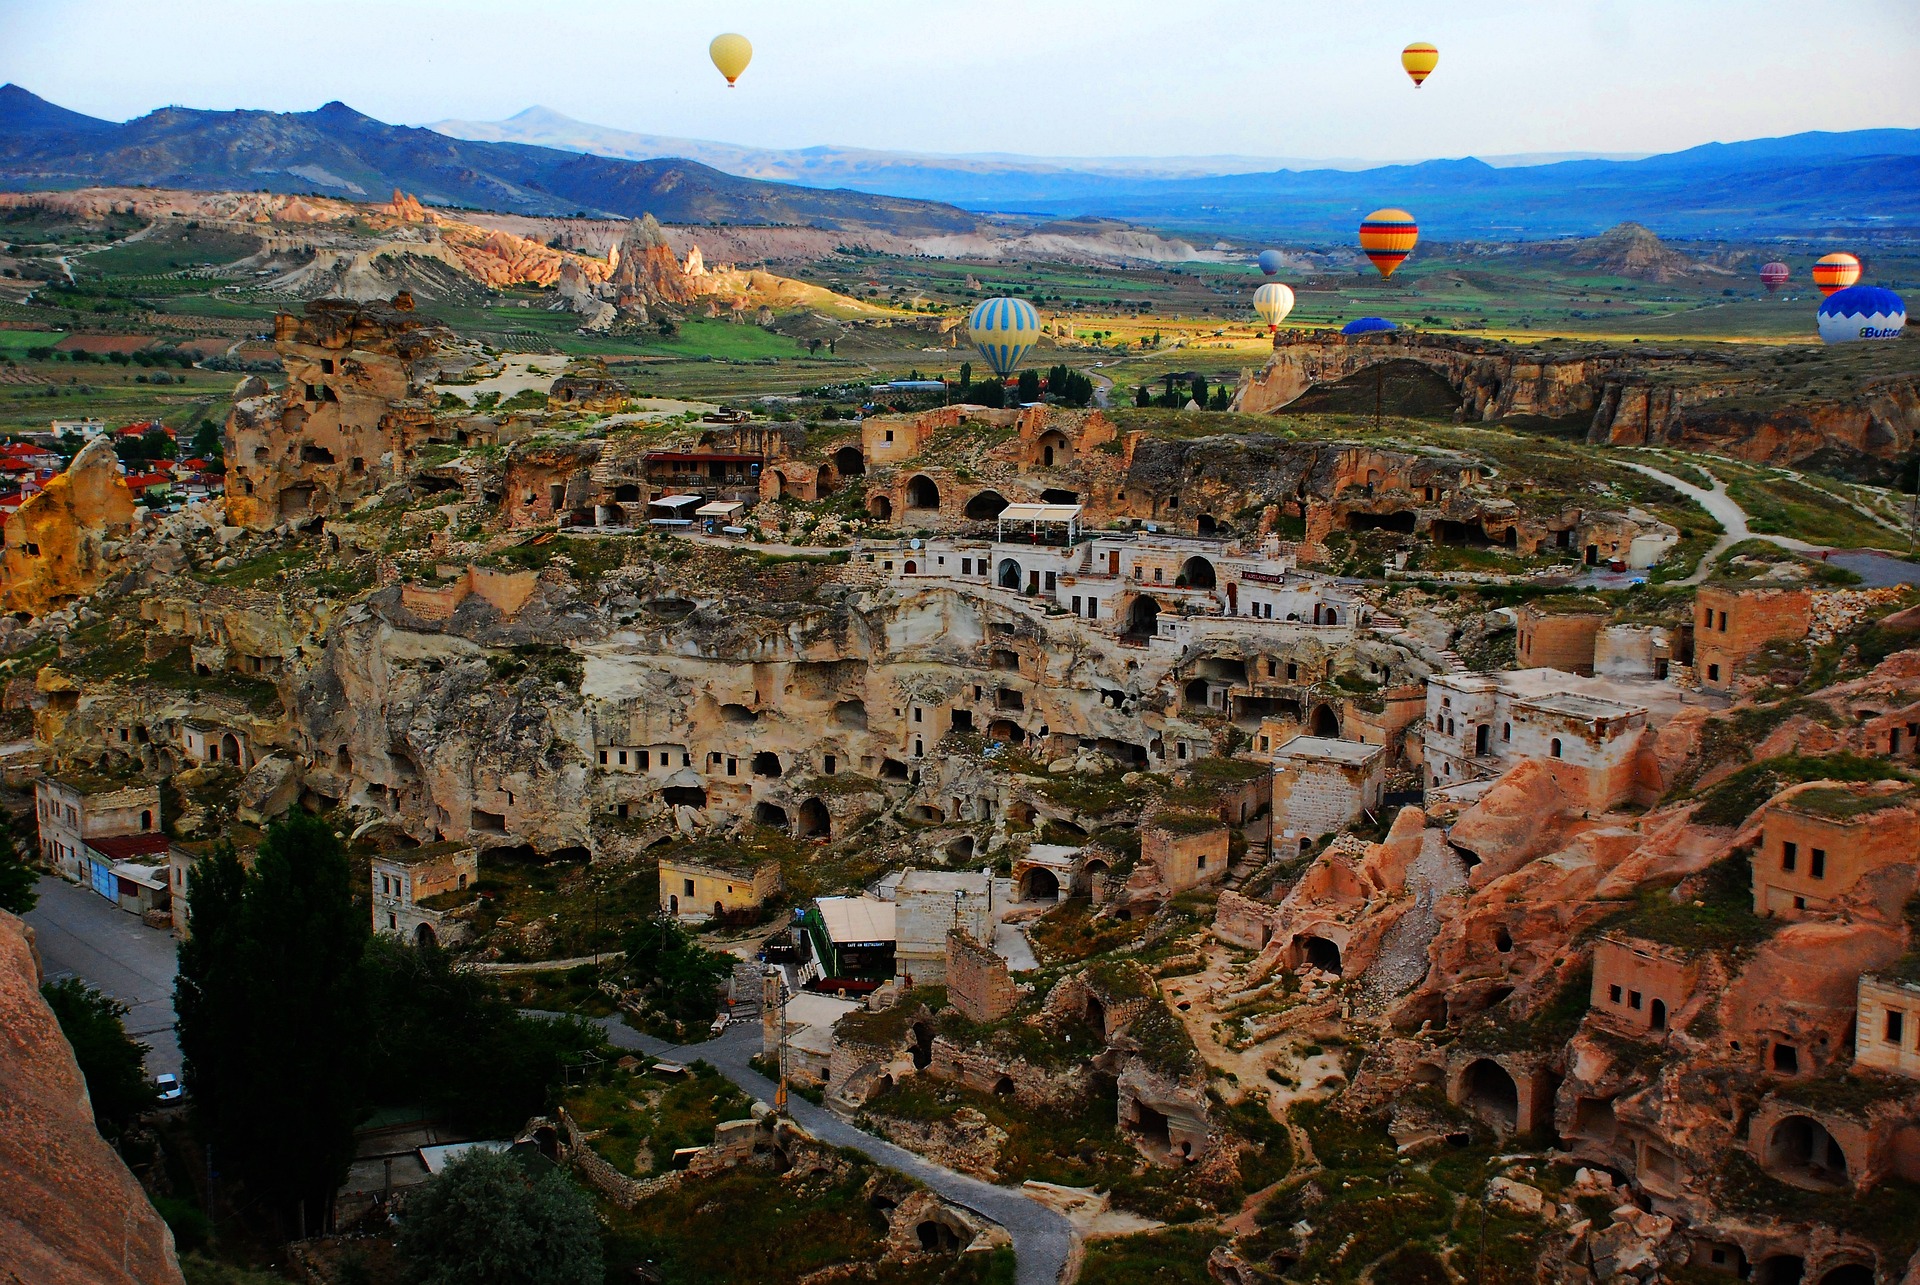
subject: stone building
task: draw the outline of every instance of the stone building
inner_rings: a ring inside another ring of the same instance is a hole
[[[1588,676],[1594,673],[1596,640],[1606,622],[1606,614],[1598,611],[1551,611],[1537,604],[1524,604],[1516,608],[1516,668],[1547,668]]]
[[[1855,1065],[1920,1079],[1920,981],[1864,974],[1860,979],[1855,1044]]]
[[[1556,670],[1536,669],[1507,672],[1435,675],[1428,684],[1425,747],[1429,787],[1440,788],[1498,776],[1520,759],[1535,760],[1546,768],[1563,795],[1588,810],[1607,810],[1637,798],[1637,761],[1648,719],[1647,708],[1571,690],[1575,677]]]
[[[275,317],[275,348],[288,374],[285,391],[270,394],[257,379],[242,382],[225,429],[226,507],[229,524],[259,531],[340,511],[408,476],[414,453],[433,429],[433,410],[424,398],[451,335],[442,326],[413,312],[411,298],[403,293],[390,304],[319,298],[309,303],[303,316],[284,314]]]
[[[1230,828],[1216,816],[1201,813],[1160,812],[1141,824],[1141,866],[1151,866],[1168,893],[1176,893],[1203,884],[1216,882],[1225,876],[1229,864]]]
[[[913,869],[905,872],[895,890],[897,940],[896,963],[900,974],[911,977],[916,984],[940,985],[946,980],[950,933],[963,932],[973,941],[991,941],[998,921],[997,909],[991,870],[954,872]]]
[[[1591,1010],[1611,1027],[1631,1034],[1663,1037],[1675,1015],[1692,998],[1697,979],[1697,963],[1687,952],[1644,940],[1608,933],[1597,940],[1594,951]]]
[[[978,1023],[993,1022],[1011,1012],[1018,1000],[1018,991],[1012,979],[1007,961],[963,928],[955,928],[947,936],[944,975],[949,1001],[971,1021]]]
[[[1732,691],[1741,667],[1770,642],[1804,639],[1810,627],[1812,594],[1806,589],[1733,585],[1705,585],[1696,592],[1694,636],[1695,676],[1702,687],[1717,691]]]
[[[1826,913],[1835,900],[1845,895],[1863,876],[1886,865],[1913,861],[1920,850],[1920,788],[1888,782],[1860,785],[1818,782],[1786,791],[1766,805],[1757,817],[1756,849],[1752,861],[1755,914],[1797,918]]]
[[[684,922],[698,922],[729,913],[758,910],[781,888],[780,867],[773,861],[729,860],[724,856],[704,853],[698,856],[677,853],[659,859],[659,893],[661,913]]]
[[[109,891],[113,860],[89,850],[93,840],[125,836],[153,836],[161,840],[160,852],[165,852],[158,785],[78,775],[64,778],[40,777],[35,783],[40,856],[44,864],[72,882],[93,887],[104,895],[117,899],[117,891]]]
[[[373,857],[370,864],[373,928],[376,933],[396,936],[419,945],[450,945],[464,935],[466,924],[450,919],[446,909],[423,904],[434,898],[468,889],[478,878],[478,853],[471,846],[450,841],[413,848],[384,852]]]
[[[1363,812],[1378,811],[1384,793],[1387,752],[1383,746],[1315,736],[1294,736],[1274,752],[1272,787],[1272,816],[1276,832],[1310,839],[1345,828]]]

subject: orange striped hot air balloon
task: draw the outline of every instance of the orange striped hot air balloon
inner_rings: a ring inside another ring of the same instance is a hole
[[[1413,217],[1406,211],[1395,208],[1384,208],[1369,214],[1360,224],[1359,239],[1362,250],[1384,278],[1389,278],[1406,259],[1418,240],[1418,227]]]
[[[1823,295],[1829,296],[1856,283],[1861,275],[1860,261],[1850,253],[1836,252],[1820,258],[1812,268],[1812,279]]]
[[[1439,56],[1436,46],[1426,42],[1415,42],[1405,47],[1402,54],[1403,66],[1417,89],[1437,66]]]

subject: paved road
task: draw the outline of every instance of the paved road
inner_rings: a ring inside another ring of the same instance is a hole
[[[1694,573],[1679,583],[1686,585],[1697,585],[1704,582],[1721,556],[1736,544],[1748,539],[1763,540],[1792,551],[1804,553],[1817,551],[1820,547],[1794,538],[1749,532],[1745,511],[1729,496],[1726,483],[1696,464],[1715,483],[1711,492],[1647,465],[1630,461],[1621,461],[1626,467],[1662,482],[1695,501],[1723,526],[1723,534],[1701,559]]]
[[[33,927],[47,976],[72,973],[132,1009],[124,1021],[129,1034],[149,1045],[148,1073],[181,1072],[181,1057],[174,1029],[173,988],[176,971],[175,941],[171,933],[146,927],[138,917],[122,911],[94,892],[45,875],[38,882],[39,902],[24,919]]]
[[[796,1096],[789,1100],[794,1121],[825,1142],[856,1149],[881,1165],[910,1176],[956,1204],[974,1211],[1005,1228],[1013,1238],[1019,1285],[1057,1285],[1067,1262],[1073,1238],[1067,1218],[1011,1188],[1001,1187],[942,1168],[902,1148],[859,1129],[825,1109]],[[771,1104],[777,1086],[750,1067],[747,1061],[760,1051],[761,1035],[757,1020],[731,1025],[719,1038],[701,1044],[680,1046],[636,1032],[617,1017],[601,1020],[613,1045],[680,1062],[706,1060],[750,1095]]]

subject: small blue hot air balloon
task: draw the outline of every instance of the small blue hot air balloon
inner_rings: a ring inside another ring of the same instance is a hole
[[[1341,334],[1353,335],[1396,331],[1398,326],[1390,320],[1377,317],[1361,317],[1347,323],[1342,327]]]
[[[1818,309],[1817,326],[1822,340],[1829,344],[1867,340],[1894,339],[1901,337],[1906,321],[1906,312],[1902,298],[1892,290],[1870,285],[1856,285],[1835,292],[1826,298]]]
[[[971,313],[968,324],[970,338],[994,372],[1003,379],[1011,375],[1041,334],[1041,322],[1037,311],[1023,300],[1007,297],[995,297],[981,302]]]
[[[1269,249],[1261,252],[1258,257],[1257,262],[1262,273],[1267,276],[1275,276],[1285,264],[1282,255],[1276,250]]]

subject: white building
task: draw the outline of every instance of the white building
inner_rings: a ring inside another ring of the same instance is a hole
[[[1387,753],[1385,746],[1325,737],[1295,736],[1274,751],[1272,823],[1282,837],[1311,839],[1343,829],[1364,812],[1378,812],[1384,794]]]
[[[132,854],[109,856],[89,852],[91,840],[128,836],[151,836],[159,842],[156,851],[165,853],[158,785],[87,777],[73,777],[61,780],[42,776],[36,782],[36,811],[41,861],[68,880],[87,885],[118,903],[119,893],[111,868]]]
[[[942,984],[945,979],[947,933],[954,928],[964,929],[978,941],[991,942],[1004,905],[997,904],[991,871],[941,871],[914,869],[905,872],[895,890],[896,924],[896,966],[899,973],[912,976],[916,983]]]
[[[1648,708],[1578,691],[1585,683],[1577,676],[1548,668],[1513,671],[1435,675],[1428,682],[1424,743],[1429,788],[1442,788],[1497,777],[1521,760],[1532,759],[1546,766],[1564,795],[1585,808],[1604,811],[1634,798],[1635,762],[1648,719]]]

